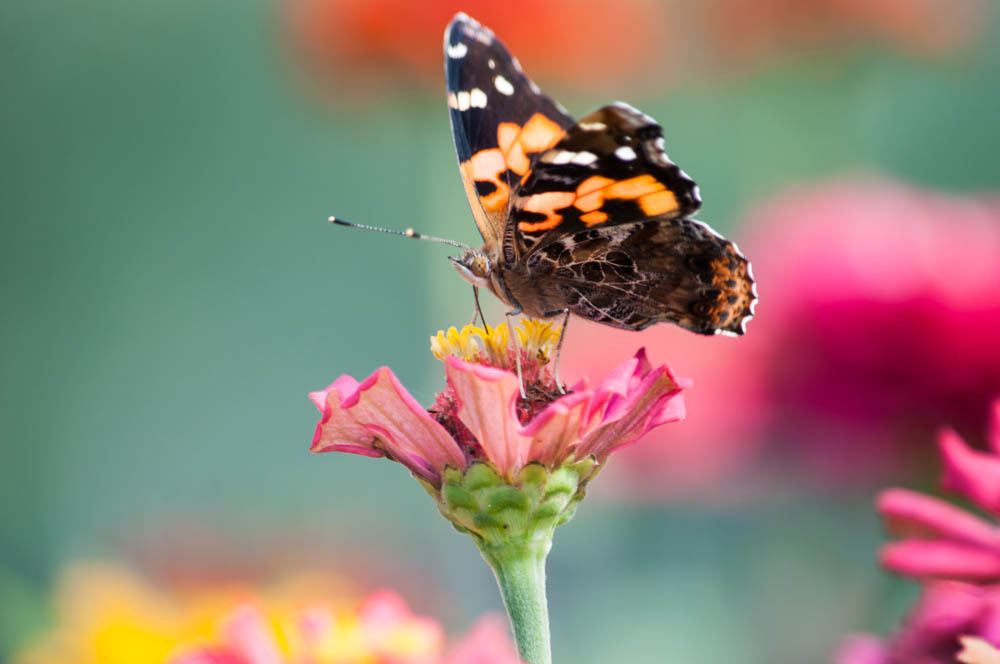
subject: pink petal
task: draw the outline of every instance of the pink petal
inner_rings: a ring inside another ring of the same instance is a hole
[[[996,453],[1000,455],[1000,398],[991,403],[990,416],[988,428],[988,440],[990,448]]]
[[[519,430],[520,435],[529,439],[529,450],[527,461],[537,461],[551,467],[560,464],[571,455],[580,442],[580,430],[590,404],[592,394],[588,391],[570,393],[561,397],[547,406],[526,426]]]
[[[644,347],[638,351],[634,357],[612,370],[596,387],[587,419],[587,426],[594,426],[603,419],[610,408],[614,407],[620,397],[622,397],[628,393],[635,377],[642,374],[644,368],[648,366]]]
[[[231,650],[238,654],[248,664],[282,664],[283,660],[275,636],[268,626],[266,619],[256,607],[246,605],[235,610],[227,620],[225,628],[225,639]]]
[[[403,598],[391,590],[379,590],[368,596],[359,609],[359,615],[366,642],[375,650],[383,649],[392,642],[393,634],[399,629],[410,633],[410,638],[415,638],[419,632],[421,642],[438,651],[444,640],[443,628],[433,619],[414,615]]]
[[[971,545],[952,542],[911,539],[884,545],[880,552],[880,560],[883,566],[897,573],[922,578],[943,578],[977,580],[987,580],[1000,578],[1000,553]]]
[[[889,664],[889,655],[882,640],[872,635],[866,634],[855,634],[847,637],[836,650],[833,656],[833,664]]]
[[[921,538],[942,538],[1000,552],[1000,529],[968,512],[934,497],[905,489],[889,489],[880,493],[876,501],[876,509],[886,520],[889,531],[893,534]]]
[[[984,638],[995,646],[1000,646],[1000,587],[996,586],[989,586],[985,588],[986,598],[986,605],[982,612],[977,632],[979,636]]]
[[[445,464],[464,469],[465,460],[461,450],[445,429],[428,414],[403,387],[388,367],[382,367],[360,384],[348,376],[342,376],[324,391],[313,393],[310,397],[318,405],[322,404],[323,416],[317,427],[311,450],[315,452],[341,451],[378,457],[386,453],[414,473],[436,483]]]
[[[683,413],[682,387],[675,383],[665,366],[647,372],[637,384],[631,380],[630,392],[616,397],[615,402],[610,404],[599,423],[592,420],[590,429],[584,434],[584,441],[580,447],[580,456],[593,455],[601,460],[614,450],[634,442],[652,428],[675,418]],[[641,368],[643,357],[637,356],[637,368]]]
[[[986,595],[979,586],[955,581],[936,581],[926,585],[916,606],[907,617],[903,627],[892,640],[891,649],[896,661],[905,662],[937,662],[930,654],[944,643],[951,642],[957,651],[957,637],[962,634],[975,633],[984,611],[988,609]]]
[[[484,616],[478,620],[465,638],[445,657],[443,664],[520,664],[521,661],[509,635],[506,622],[501,616]]]
[[[1000,513],[1000,457],[994,454],[981,452],[969,448],[954,431],[947,429],[938,434],[938,445],[944,464],[944,473],[942,484],[946,489],[953,490],[966,496],[984,508],[994,513]]]
[[[406,601],[398,594],[390,590],[377,590],[367,596],[358,611],[360,619],[364,623],[374,625],[395,625],[409,619],[412,615]]]
[[[447,380],[454,390],[459,403],[458,417],[480,443],[486,457],[501,475],[510,477],[512,472],[527,462],[530,451],[531,441],[520,433],[521,427],[516,414],[516,402],[520,389],[518,379],[514,373],[500,369],[466,362],[452,356],[445,360]]]

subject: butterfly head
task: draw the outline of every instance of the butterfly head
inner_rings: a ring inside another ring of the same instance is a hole
[[[471,284],[478,287],[486,287],[488,283],[491,271],[491,265],[487,256],[481,251],[469,248],[465,250],[460,257],[450,257],[449,259],[464,279]]]

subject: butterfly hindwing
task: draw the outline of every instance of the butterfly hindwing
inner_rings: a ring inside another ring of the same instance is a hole
[[[511,201],[511,191],[529,170],[532,157],[556,144],[574,121],[563,108],[549,98],[524,74],[518,62],[489,29],[463,14],[457,14],[446,31],[444,44],[447,94],[452,130],[463,181],[479,230],[488,244],[500,244]]]
[[[756,291],[749,264],[738,248],[700,221],[662,216],[644,221],[614,226],[598,226],[551,241],[527,258],[526,267],[531,280],[547,283],[575,315],[619,328],[638,330],[659,322],[671,322],[699,334],[742,334],[748,321],[753,317]]]
[[[515,243],[516,255],[523,257],[557,237],[598,226],[630,223],[654,217],[677,218],[690,216],[701,206],[696,184],[666,156],[662,128],[653,119],[627,104],[619,102],[602,108],[579,120],[557,144],[537,157],[530,173],[515,193],[507,235]]]

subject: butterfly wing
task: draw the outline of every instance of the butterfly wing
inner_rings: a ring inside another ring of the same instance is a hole
[[[661,215],[644,221],[615,225],[601,225],[553,240],[527,258],[526,267],[532,281],[543,285],[552,301],[563,302],[576,315],[619,328],[639,330],[659,322],[671,322],[696,333],[741,335],[754,313],[757,294],[750,264],[737,247],[702,222],[672,216]]]
[[[662,128],[653,119],[627,104],[619,102],[600,109],[578,121],[556,145],[538,156],[528,176],[516,191],[507,236],[512,238],[514,253],[521,257],[557,238],[596,226],[624,224],[651,218],[682,218],[693,214],[701,206],[697,185],[666,156]]]
[[[563,108],[546,96],[523,72],[520,65],[490,30],[464,14],[458,13],[447,28],[444,43],[447,94],[453,135],[463,182],[479,229],[488,246],[500,246],[511,202],[510,192],[528,171],[533,156],[556,145],[574,121]]]
[[[618,103],[603,108],[579,120],[555,146],[539,155],[521,186],[516,189],[507,235],[512,243],[503,247],[525,265],[529,281],[543,285],[550,302],[564,302],[576,315],[620,328],[639,330],[659,322],[671,322],[699,334],[742,334],[758,299],[750,265],[737,247],[703,223],[688,218],[701,206],[697,186],[665,153],[662,129],[652,118],[626,104]]]

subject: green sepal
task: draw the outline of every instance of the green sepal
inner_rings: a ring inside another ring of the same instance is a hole
[[[444,469],[439,489],[423,481],[428,492],[435,496],[441,513],[460,531],[471,535],[482,550],[534,542],[547,550],[555,527],[570,520],[585,492],[585,486],[595,473],[598,465],[595,459],[588,458],[578,461],[570,461],[553,470],[536,461],[521,468],[511,480],[504,478],[488,462],[474,461],[463,471],[450,467]]]

